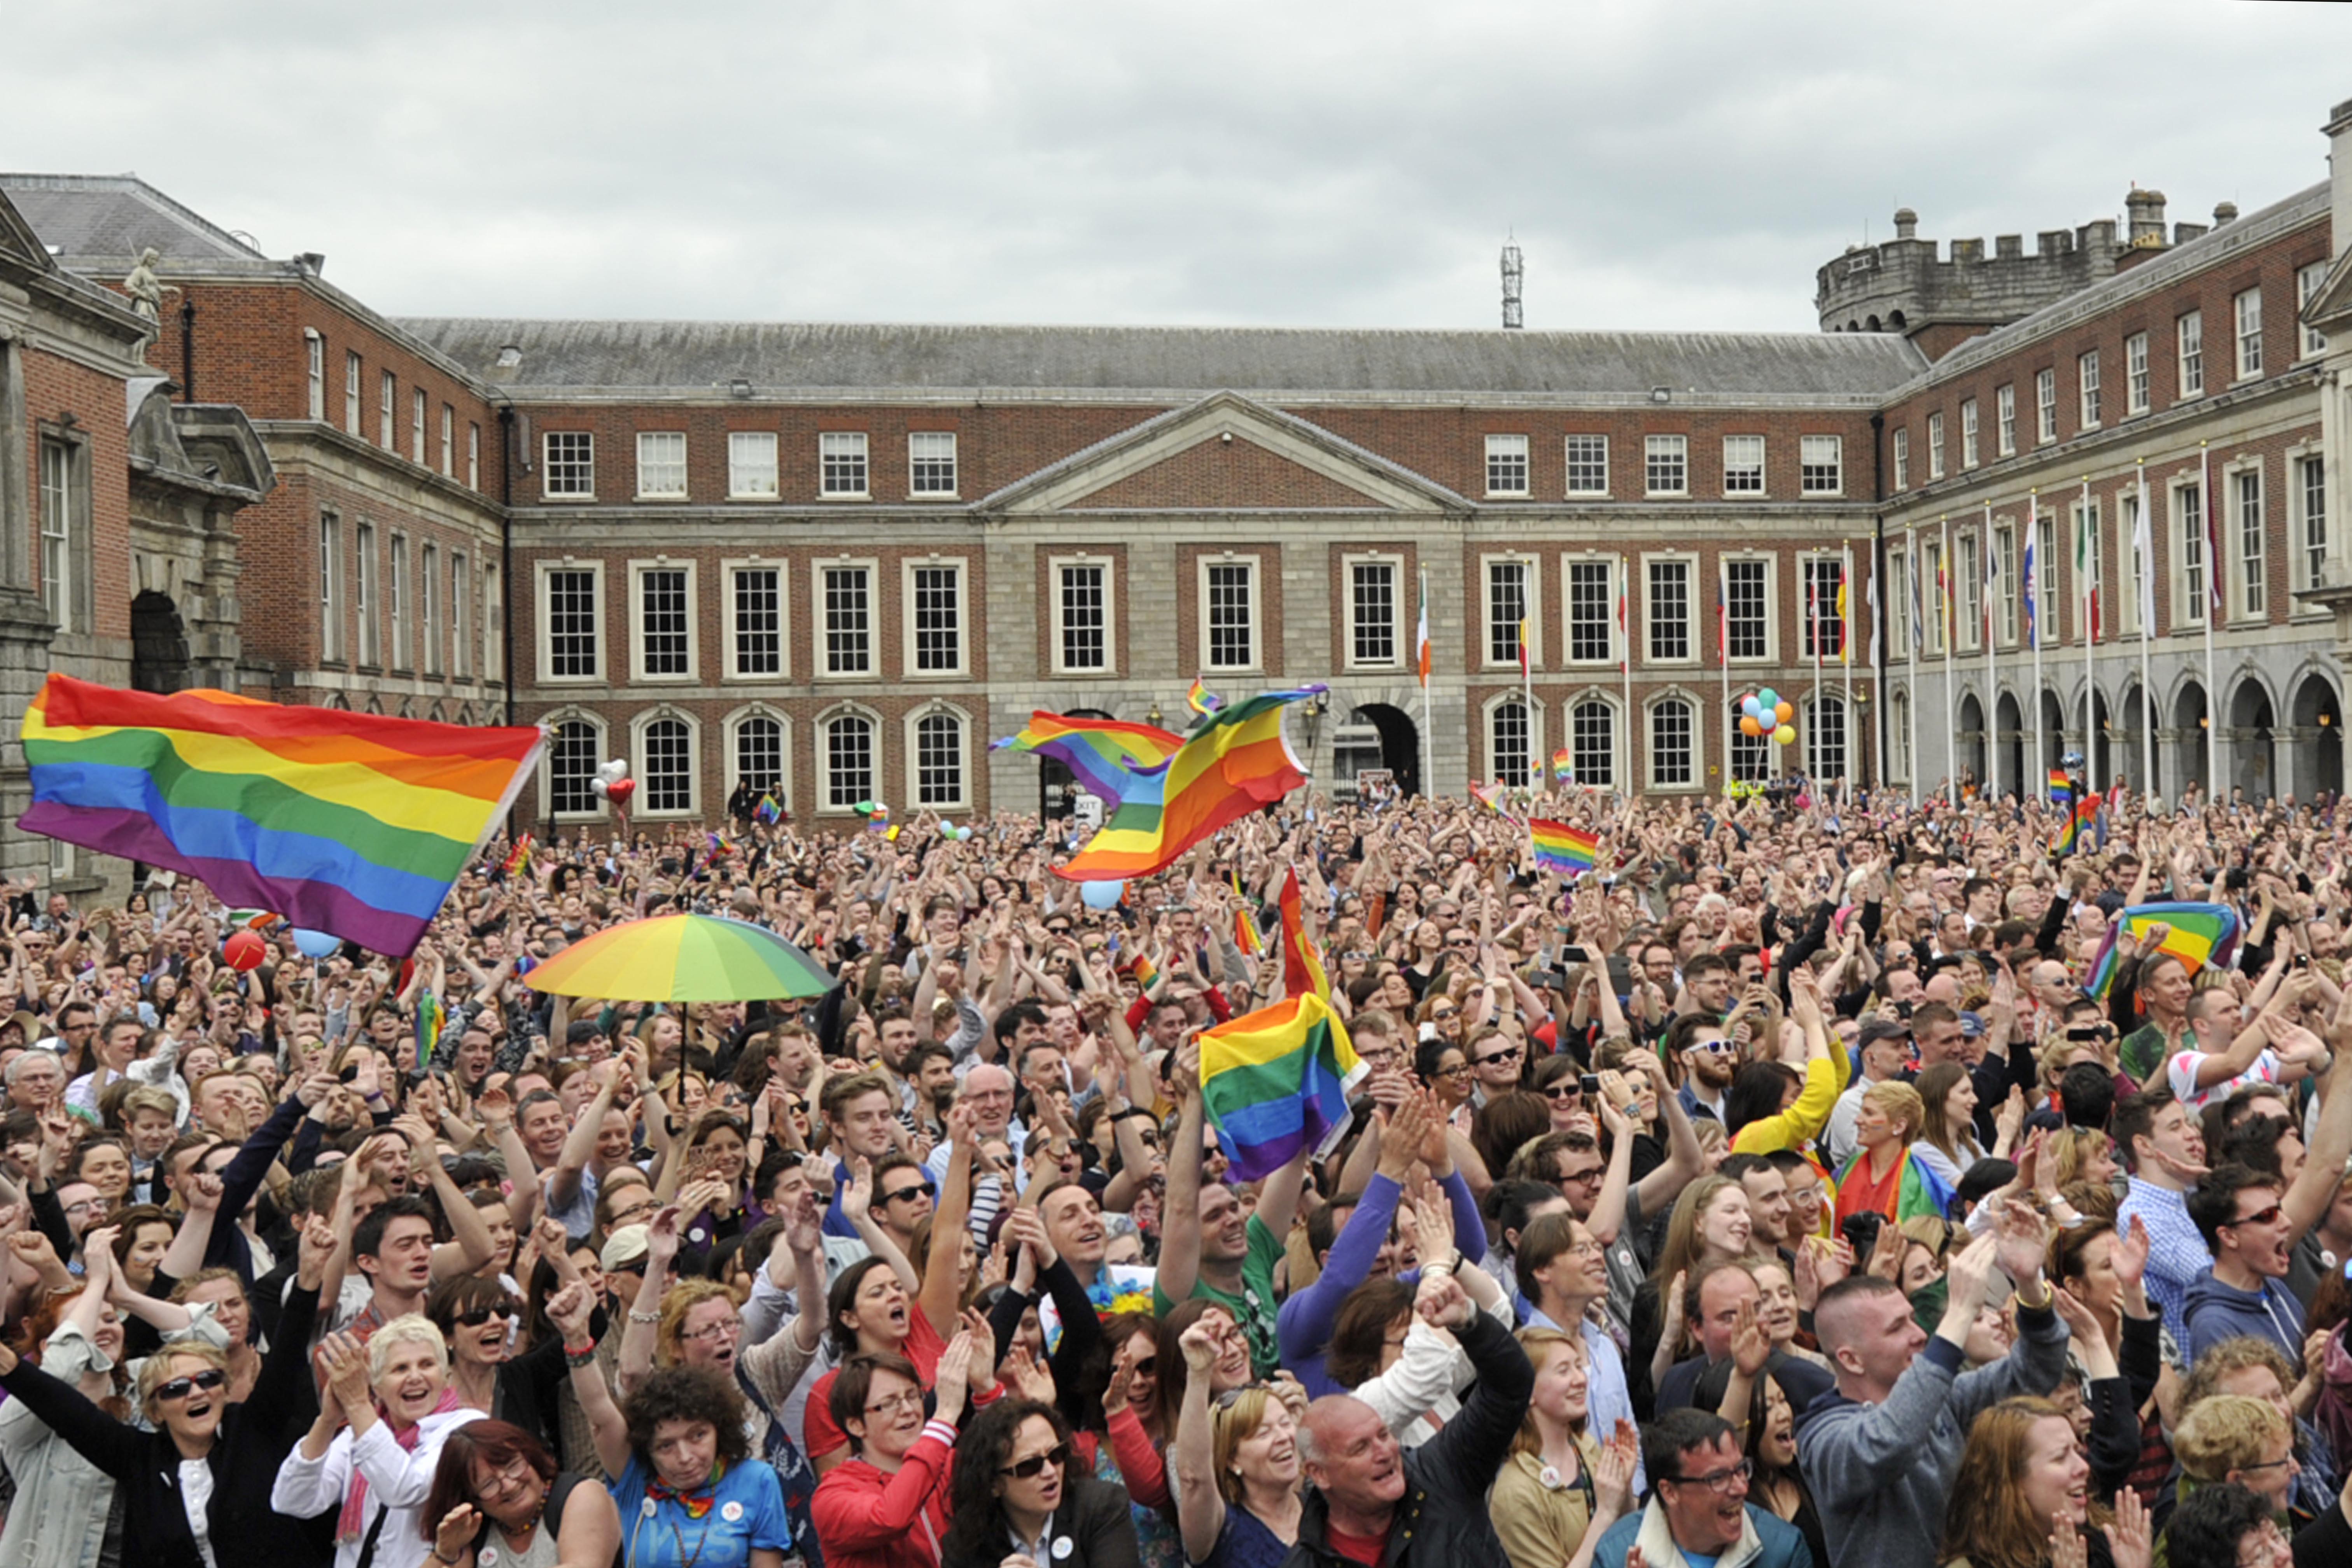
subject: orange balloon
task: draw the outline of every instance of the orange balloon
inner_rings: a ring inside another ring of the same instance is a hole
[[[1775,705],[1775,717],[1782,724],[1787,724],[1793,720],[1794,712],[1793,704],[1784,700]]]
[[[1759,736],[1763,733],[1760,724],[1755,718],[1743,716],[1740,721],[1740,729],[1743,735],[1752,738]]]

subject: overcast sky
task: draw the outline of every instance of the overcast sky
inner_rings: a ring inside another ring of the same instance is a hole
[[[320,5],[314,0],[15,6],[0,61],[0,167],[136,174],[275,256],[324,251],[328,277],[386,313],[1486,328],[1498,321],[1497,251],[1510,231],[1525,250],[1529,328],[1813,330],[1813,269],[1853,241],[1888,237],[1893,208],[1909,204],[1936,239],[2038,231],[2118,215],[2131,181],[2166,191],[2172,218],[2203,219],[2225,198],[2250,211],[2326,177],[2324,119],[2352,89],[2352,6],[2216,0],[2000,0],[1871,6],[1750,0],[1427,0],[750,4],[736,0]]]

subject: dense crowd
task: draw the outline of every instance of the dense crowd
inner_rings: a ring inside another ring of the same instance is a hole
[[[2352,1027],[2344,972],[2352,825],[2335,804],[2143,808],[2118,798],[2071,856],[2052,856],[2053,807],[1793,795],[1734,803],[1551,799],[1541,810],[1601,832],[1600,866],[1570,881],[1537,868],[1523,825],[1486,805],[1416,799],[1358,809],[1301,791],[1108,900],[1057,877],[1083,830],[1024,818],[820,833],[742,812],[724,837],[677,830],[488,848],[411,961],[302,953],[281,924],[258,968],[226,962],[233,915],[191,879],[145,875],[122,909],[79,908],[35,881],[8,888],[0,1124],[0,1451],[8,1489],[0,1567],[678,1568],[2051,1568],[2352,1564],[2343,1481],[2352,1452],[2352,1094],[2333,1089]],[[1290,872],[1364,1076],[1332,1144],[1243,1183],[1203,1107],[1202,1032],[1280,994],[1279,891]],[[599,929],[679,909],[761,923],[803,948],[833,981],[821,997],[672,1006],[541,994],[530,971]],[[2165,900],[2228,905],[2244,926],[2230,963],[2187,966],[2152,929],[2117,942],[2098,995],[2085,989],[2121,910]]]

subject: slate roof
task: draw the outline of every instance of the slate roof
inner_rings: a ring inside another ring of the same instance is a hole
[[[1872,401],[1926,368],[1920,353],[1898,337],[1812,334],[1466,331],[1159,327],[780,323],[406,318],[396,324],[497,385],[537,395],[708,392],[744,379],[757,396],[866,389],[925,392],[1015,390],[1139,395],[1232,390],[1254,395],[1349,394],[1574,396],[1645,402],[1662,386],[1674,403]],[[499,352],[509,345],[521,351],[519,364],[501,370]]]
[[[60,264],[69,268],[127,267],[146,247],[152,246],[167,259],[196,264],[205,269],[282,271],[285,267],[133,176],[0,173],[0,185],[46,246],[54,247]]]

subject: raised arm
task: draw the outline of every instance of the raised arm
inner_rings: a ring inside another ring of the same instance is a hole
[[[575,1283],[563,1288],[545,1303],[549,1319],[562,1335],[571,1368],[572,1385],[583,1415],[587,1418],[599,1462],[609,1476],[620,1477],[628,1468],[632,1457],[625,1421],[593,1354],[594,1343],[590,1332],[591,1300],[585,1285]],[[631,1331],[638,1326],[632,1317]]]
[[[961,1307],[960,1253],[971,1212],[974,1162],[978,1156],[978,1140],[969,1107],[958,1104],[947,1116],[949,1148],[933,1215],[929,1251],[918,1291],[918,1305],[942,1340],[955,1332]]]
[[[1198,1076],[1199,1047],[1196,1037],[1179,1047],[1174,1078],[1180,1108],[1173,1142],[1167,1154],[1168,1174],[1162,1210],[1162,1232],[1156,1288],[1157,1296],[1171,1303],[1189,1299],[1199,1279],[1200,1243],[1199,1201],[1203,1172],[1203,1109]]]
[[[1217,1357],[1217,1346],[1204,1323],[1196,1321],[1179,1337],[1188,1373],[1183,1401],[1180,1406],[1171,1467],[1177,1481],[1178,1523],[1188,1562],[1207,1563],[1224,1528],[1226,1510],[1217,1482],[1209,1399],[1211,1373]]]

